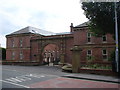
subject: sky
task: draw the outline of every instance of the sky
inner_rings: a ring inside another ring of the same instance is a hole
[[[50,31],[56,33],[65,32],[69,32],[70,30],[70,25],[72,22],[74,26],[78,25],[87,21],[89,20],[85,17],[84,12],[81,7],[81,5],[80,0],[0,0],[0,42],[1,46],[5,48],[6,46],[6,39],[5,37],[6,35],[21,29],[25,27],[30,26],[45,30]]]

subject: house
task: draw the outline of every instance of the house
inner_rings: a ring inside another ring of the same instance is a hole
[[[111,66],[111,61],[109,61],[109,58],[112,52],[115,48],[115,42],[111,34],[107,34],[99,37],[94,36],[90,31],[89,33],[88,24],[90,22],[85,22],[85,23],[75,26],[71,23],[70,30],[70,32],[58,33],[57,34],[43,30],[39,29],[29,26],[27,27],[12,33],[8,35],[6,35],[7,40],[6,59],[5,63],[8,64],[30,65],[39,65],[43,64],[43,61],[46,61],[48,57],[49,59],[53,57],[53,61],[57,60],[63,63],[72,63],[73,56],[73,52],[70,49],[76,46],[82,49],[82,50],[79,55],[80,55],[80,62],[82,66],[83,66],[87,65],[90,60],[92,61],[91,64],[107,65]],[[49,60],[51,62],[52,62],[52,58],[51,61]]]

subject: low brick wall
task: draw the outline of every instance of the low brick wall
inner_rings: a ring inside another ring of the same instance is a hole
[[[87,73],[91,74],[104,75],[113,76],[117,76],[117,73],[113,72],[112,70],[108,70],[98,69],[81,69],[80,68],[79,73]]]
[[[22,65],[27,66],[25,65],[29,66],[30,65],[31,66],[40,65],[39,62],[29,62],[31,61],[25,62],[12,62],[4,61],[3,60],[2,65]]]

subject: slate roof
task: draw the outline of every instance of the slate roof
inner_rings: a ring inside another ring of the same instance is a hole
[[[72,34],[72,32],[62,32],[60,33],[56,33],[56,35],[63,35],[68,34]]]
[[[90,22],[90,21],[86,22],[85,22],[74,27],[77,28],[87,27]]]
[[[39,34],[47,36],[48,35],[54,35],[54,33],[52,32],[40,29],[33,27],[29,26],[27,27],[26,27],[22,29],[17,31],[10,34],[9,35],[22,34],[32,33],[35,34]]]

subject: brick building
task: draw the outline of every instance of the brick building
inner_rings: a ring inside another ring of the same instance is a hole
[[[60,33],[55,34],[55,33],[50,32],[42,30],[35,28],[29,26],[25,28],[15,32],[8,35],[6,35],[7,40],[6,59],[6,63],[11,64],[33,64],[31,65],[38,64],[43,64],[43,61],[48,57],[54,57],[54,60],[60,60],[60,62],[65,63],[72,63],[73,52],[70,49],[76,46],[82,49],[80,56],[81,58],[80,62],[82,65],[86,65],[88,60],[93,60],[92,64],[93,63],[97,63],[105,65],[111,65],[111,61],[108,60],[112,51],[114,50],[115,46],[115,41],[113,40],[112,35],[108,34],[104,35],[100,37],[96,37],[92,35],[93,34],[89,32],[87,22],[84,23],[74,27],[72,23],[70,27],[70,32]]]

